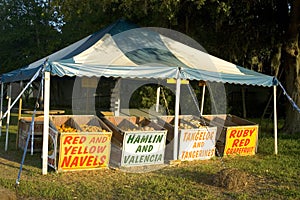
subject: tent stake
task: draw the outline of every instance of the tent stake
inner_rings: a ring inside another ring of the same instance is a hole
[[[278,152],[278,148],[277,143],[278,145],[277,136],[277,109],[276,94],[276,90],[277,86],[275,84],[273,87],[274,96],[273,94],[274,98],[274,152],[276,156]]]

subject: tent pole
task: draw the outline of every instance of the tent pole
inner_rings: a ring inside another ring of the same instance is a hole
[[[8,105],[7,107],[8,111],[7,115],[6,128],[6,136],[5,147],[5,151],[9,150],[8,149],[8,140],[9,132],[8,134],[9,130],[10,117],[11,101],[11,94],[12,86],[10,83],[8,86],[8,96],[7,94],[8,101]]]
[[[201,104],[201,110],[200,113],[202,117],[204,105],[205,93],[206,85],[203,85],[202,97]]]
[[[42,69],[43,68],[40,68],[27,84],[15,99],[13,103],[11,105],[11,109],[23,94],[32,82],[39,76],[40,72]],[[8,113],[10,110],[7,110],[3,115],[2,117],[5,118]]]
[[[19,105],[18,118],[18,122],[17,123],[19,128],[19,122],[21,118],[22,114],[22,95],[19,100]],[[19,136],[19,130],[17,130],[16,141],[16,149],[18,148]],[[23,87],[23,83],[21,80],[20,85],[21,90]]]
[[[44,114],[43,133],[43,140],[42,159],[42,174],[47,174],[48,160],[48,145],[49,127],[49,116],[50,98],[50,72],[45,72],[45,77],[44,82],[45,80],[44,89]]]
[[[4,84],[2,81],[1,85],[1,89],[0,100],[0,138],[2,135],[2,122],[3,118],[2,120],[3,112],[3,96]]]
[[[180,94],[180,88],[181,84],[180,73],[180,67],[177,71],[176,88],[176,94],[175,99],[176,97],[175,104],[175,116],[174,133],[174,144],[173,155],[173,159],[176,160],[178,159],[178,147],[179,129],[179,112]]]
[[[278,148],[277,143],[278,145],[277,136],[277,109],[276,94],[276,90],[277,86],[275,86],[277,85],[273,86],[274,98],[274,148],[275,154],[276,156],[278,152]]]
[[[160,92],[160,87],[158,87],[157,90],[156,105],[156,111],[158,114],[159,110],[159,106]]]

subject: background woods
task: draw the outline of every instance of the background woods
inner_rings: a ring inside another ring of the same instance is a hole
[[[161,1],[155,0],[127,0],[123,1],[117,0],[35,0],[0,0],[0,72],[3,73],[23,66],[64,47],[96,31],[120,18],[128,19],[141,26],[163,27],[173,29],[186,34],[194,39],[199,43],[211,54],[242,66],[251,69],[267,74],[277,76],[299,107],[300,103],[299,45],[300,1],[292,0],[165,0]],[[300,132],[300,115],[287,102],[285,110],[279,111],[285,114],[285,132],[290,133]]]

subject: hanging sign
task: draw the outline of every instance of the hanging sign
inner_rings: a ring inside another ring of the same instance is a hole
[[[229,127],[227,128],[226,137],[226,141],[225,146],[224,155],[243,155],[241,156],[250,155],[254,155],[256,150],[257,141],[258,133],[258,126],[256,125],[254,126],[241,126]]]
[[[176,79],[172,78],[168,78],[170,79],[167,79],[167,83],[170,84],[176,84]],[[189,80],[182,79],[180,82],[182,84],[189,84]]]
[[[215,154],[215,141],[217,129],[217,127],[205,127],[207,128],[191,129],[184,129],[180,130],[180,140],[179,155],[179,159],[184,161],[197,160],[203,160],[212,158]]]
[[[108,167],[109,162],[110,150],[111,133],[95,133],[75,134],[61,133],[60,140],[60,154],[59,158],[58,171],[77,170],[91,169],[102,168]]]
[[[123,148],[122,153],[121,166],[137,166],[157,164],[163,164],[164,162],[165,144],[167,131],[154,131],[148,132],[144,131],[142,132],[125,132],[123,142]]]
[[[92,78],[86,77],[82,77],[81,81],[82,79],[82,82],[81,83],[83,88],[97,88],[99,80],[97,78],[93,77]]]

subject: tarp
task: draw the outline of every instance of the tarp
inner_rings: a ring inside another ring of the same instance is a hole
[[[90,77],[94,76],[98,77],[102,76],[109,77],[134,78],[176,78],[176,71],[180,68],[180,79],[212,81],[226,83],[266,86],[270,87],[277,84],[276,78],[252,71],[221,59],[157,32],[153,29],[141,28],[134,24],[124,20],[118,20],[117,22],[61,50],[20,69],[2,75],[2,82],[13,82],[30,79],[45,61],[47,71],[56,76],[85,76]]]

